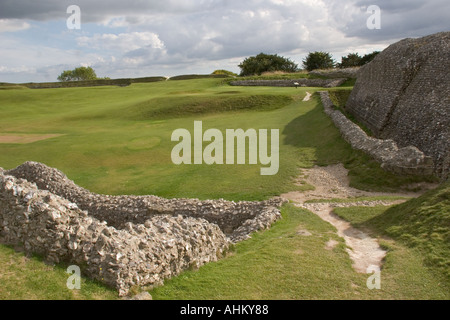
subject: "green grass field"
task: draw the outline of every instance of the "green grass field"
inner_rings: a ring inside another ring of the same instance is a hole
[[[230,87],[221,79],[201,79],[197,80],[159,82],[146,84],[137,84],[127,87],[97,87],[89,88],[0,90],[0,136],[29,134],[40,135],[57,134],[61,136],[26,144],[0,143],[0,166],[8,170],[29,160],[41,162],[61,170],[78,184],[94,192],[109,194],[153,194],[165,197],[223,198],[233,200],[261,200],[296,188],[292,182],[300,167],[309,167],[315,164],[324,165],[342,162],[351,170],[350,174],[355,185],[363,189],[394,189],[417,178],[395,176],[382,171],[377,164],[361,154],[351,150],[348,144],[341,139],[338,131],[323,112],[317,96],[308,102],[302,102],[305,92],[318,90],[313,88]],[[280,170],[276,176],[263,176],[259,174],[260,165],[174,165],[171,160],[171,150],[177,143],[171,141],[171,133],[177,128],[186,128],[192,132],[194,120],[202,120],[204,129],[217,128],[223,132],[227,129],[280,129]]]
[[[383,171],[378,164],[359,152],[352,150],[323,111],[317,95],[307,102],[302,101],[307,91],[313,93],[318,88],[230,87],[224,79],[194,79],[190,80],[134,84],[128,87],[101,87],[85,88],[0,90],[0,166],[6,169],[14,168],[26,161],[37,161],[61,170],[79,185],[97,193],[110,194],[151,194],[164,197],[241,200],[261,200],[310,186],[294,186],[294,179],[302,167],[343,163],[348,168],[352,186],[367,190],[398,191],[403,185],[424,180],[419,177],[399,176]],[[366,275],[358,275],[352,269],[342,241],[332,234],[332,227],[309,212],[287,206],[283,208],[283,218],[272,229],[238,245],[230,257],[192,272],[187,272],[152,292],[156,299],[214,299],[218,298],[257,299],[297,299],[330,298],[335,299],[448,298],[440,283],[422,263],[420,252],[396,242],[391,243],[391,269],[387,269],[383,290],[374,293],[365,287]],[[195,120],[203,121],[203,129],[216,128],[223,132],[227,129],[280,129],[280,169],[276,176],[260,176],[261,165],[174,165],[171,160],[171,150],[178,143],[170,141],[174,129],[185,128],[192,131]],[[28,260],[11,249],[0,246],[0,299],[32,297],[43,299],[107,299],[115,297],[115,293],[87,280],[86,291],[76,296],[66,290],[64,268],[46,266],[34,259]],[[409,284],[402,280],[402,269],[420,273],[422,280]],[[341,243],[333,252],[323,248],[329,237],[335,237]],[[49,288],[36,286],[30,278],[44,274]],[[295,235],[300,225],[311,231],[314,236],[306,238]],[[13,265],[22,263],[20,273]],[[13,144],[10,137],[21,138]],[[42,140],[26,142],[40,136]]]
[[[381,243],[388,251],[381,273],[381,290],[369,290],[366,283],[370,275],[356,273],[352,268],[350,259],[345,250],[345,241],[337,236],[334,228],[311,212],[288,205],[283,208],[283,219],[278,222],[268,231],[256,234],[251,239],[237,245],[234,254],[216,263],[209,264],[196,271],[188,271],[176,278],[166,281],[164,286],[150,292],[154,299],[240,299],[296,300],[375,299],[450,299],[450,280],[437,271],[424,267],[423,256],[424,252],[416,248],[411,248],[399,241],[384,239]],[[339,245],[332,250],[326,250],[326,243],[331,239],[338,241]],[[302,236],[297,233],[299,229],[308,230],[312,236]],[[373,208],[359,208],[358,214],[365,215]],[[380,207],[377,212],[378,216],[389,209]],[[373,232],[375,236],[383,234]]]

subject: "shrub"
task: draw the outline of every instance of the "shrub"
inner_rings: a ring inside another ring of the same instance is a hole
[[[237,74],[227,70],[216,70],[211,74],[214,75],[225,75],[233,77],[237,76]]]
[[[310,71],[318,69],[327,69],[332,68],[335,66],[335,62],[332,57],[330,53],[326,52],[318,51],[314,52],[310,52],[303,62],[303,64],[304,68],[308,71]]]
[[[60,81],[64,82],[71,81],[79,81],[96,80],[98,79],[96,74],[93,68],[91,67],[78,67],[80,68],[76,68],[73,70],[66,70],[62,72],[60,76],[58,76],[57,80]],[[102,78],[105,79],[107,78]]]
[[[244,60],[239,66],[241,70],[240,76],[260,75],[265,72],[283,71],[286,72],[295,72],[299,71],[298,65],[289,59],[281,56],[276,55],[270,55],[261,53],[256,56],[249,57]]]

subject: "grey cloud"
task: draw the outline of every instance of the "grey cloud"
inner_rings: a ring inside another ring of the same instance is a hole
[[[165,70],[172,67],[187,70],[197,67],[204,68],[208,63],[216,65],[238,58],[265,52],[299,56],[311,51],[322,50],[332,52],[343,52],[363,46],[369,51],[371,46],[391,43],[405,37],[416,37],[450,29],[447,15],[450,10],[450,2],[446,0],[333,0],[312,2],[307,0],[290,1],[260,0],[161,0],[155,1],[129,0],[123,1],[101,0],[0,0],[0,19],[15,19],[43,21],[56,20],[64,21],[68,17],[66,10],[69,5],[75,4],[81,7],[82,24],[88,22],[101,23],[108,27],[98,35],[83,33],[83,41],[74,41],[74,48],[81,51],[80,57],[87,57],[92,51],[104,61],[92,59],[98,68],[110,74],[111,70],[119,74],[126,71],[129,76],[149,70]],[[373,4],[381,6],[381,30],[370,30],[365,26],[368,15],[364,9]],[[133,33],[154,33],[163,44],[163,49],[137,37]],[[126,37],[115,42],[108,42],[100,37],[110,34],[117,34],[116,26],[121,26],[120,32]]]
[[[99,0],[94,1],[90,0],[79,0],[75,1],[71,0],[3,0],[0,3],[0,19],[25,19],[42,21],[60,19],[65,19],[67,7],[74,4],[78,5],[82,12],[83,17],[86,22],[101,22],[107,17],[111,16],[136,15],[162,13],[178,14],[194,12],[200,10],[206,10],[221,4],[224,1],[214,0],[187,0],[183,1],[169,0],[157,0],[149,1],[133,0],[121,1]]]
[[[391,41],[408,37],[419,37],[438,32],[450,30],[450,23],[448,17],[448,12],[450,12],[450,2],[446,0],[421,1],[417,0],[411,1],[402,0],[398,1],[384,0],[374,1],[370,0],[355,2],[355,8],[359,8],[340,29],[348,37],[355,37],[364,39],[368,42],[373,41]],[[365,24],[370,14],[364,10],[370,5],[376,5],[380,7],[381,11],[381,29],[377,30],[369,30]]]

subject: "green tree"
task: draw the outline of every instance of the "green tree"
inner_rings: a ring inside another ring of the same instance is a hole
[[[372,51],[374,52],[364,55],[361,59],[361,66],[366,64],[372,61],[380,52],[381,51]]]
[[[336,64],[332,57],[330,53],[326,52],[318,51],[314,52],[310,52],[307,57],[303,60],[303,66],[307,71],[311,71],[317,69],[326,69],[333,68]]]
[[[380,53],[379,51],[374,51],[374,52],[367,54],[362,57],[357,54],[359,53],[351,53],[346,56],[342,57],[341,62],[337,66],[340,68],[353,67],[358,66],[362,66],[368,63],[373,60],[376,56],[376,55]]]
[[[362,57],[357,54],[359,53],[350,53],[346,56],[343,56],[341,59],[341,64],[340,62],[337,66],[340,68],[344,68],[361,66]]]
[[[58,79],[58,81],[66,82],[67,81],[71,81],[72,77],[72,71],[70,70],[65,70],[67,71],[63,71],[57,79]]]
[[[60,76],[57,77],[58,81],[81,81],[92,80],[96,80],[98,79],[96,74],[93,68],[91,67],[79,67],[72,70],[67,70],[62,72]]]
[[[289,59],[281,56],[261,53],[256,56],[249,57],[245,59],[242,63],[238,65],[241,70],[240,76],[260,75],[264,72],[282,71],[285,72],[294,72],[298,71],[298,65]]]

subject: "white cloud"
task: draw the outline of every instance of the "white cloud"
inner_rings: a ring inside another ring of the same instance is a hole
[[[0,33],[3,32],[14,32],[24,30],[30,28],[30,24],[25,21],[17,19],[0,19]]]
[[[115,77],[130,77],[143,75],[211,72],[215,69],[231,69],[236,72],[237,66],[244,58],[261,52],[276,53],[289,57],[300,65],[307,53],[318,50],[331,52],[336,59],[351,52],[366,53],[384,48],[389,44],[407,36],[414,37],[450,29],[450,25],[445,15],[449,8],[449,0],[401,0],[397,1],[383,0],[329,0],[252,0],[241,1],[221,0],[184,0],[149,1],[133,0],[122,1],[104,0],[77,0],[82,16],[82,30],[64,35],[67,4],[73,4],[70,0],[25,0],[21,1],[0,1],[0,40],[2,47],[0,54],[1,64],[11,70],[23,66],[43,70],[49,74],[66,65],[76,66],[82,63],[90,63],[101,75]],[[361,9],[369,4],[378,4],[382,10],[382,29],[375,31],[366,29],[367,12]],[[35,22],[30,29],[29,20],[60,22],[61,29],[48,31],[50,41],[43,40],[37,45],[32,33],[46,23]],[[28,29],[29,31],[18,33],[11,32]]]
[[[130,32],[132,33],[108,34],[96,34],[90,37],[88,36],[78,37],[77,42],[79,46],[93,48],[102,50],[123,52],[123,53],[139,49],[145,47],[151,47],[157,49],[164,49],[164,43],[160,39],[158,35],[152,32]]]
[[[34,73],[36,72],[36,68],[24,66],[24,65],[16,67],[11,67],[0,65],[0,73]]]

